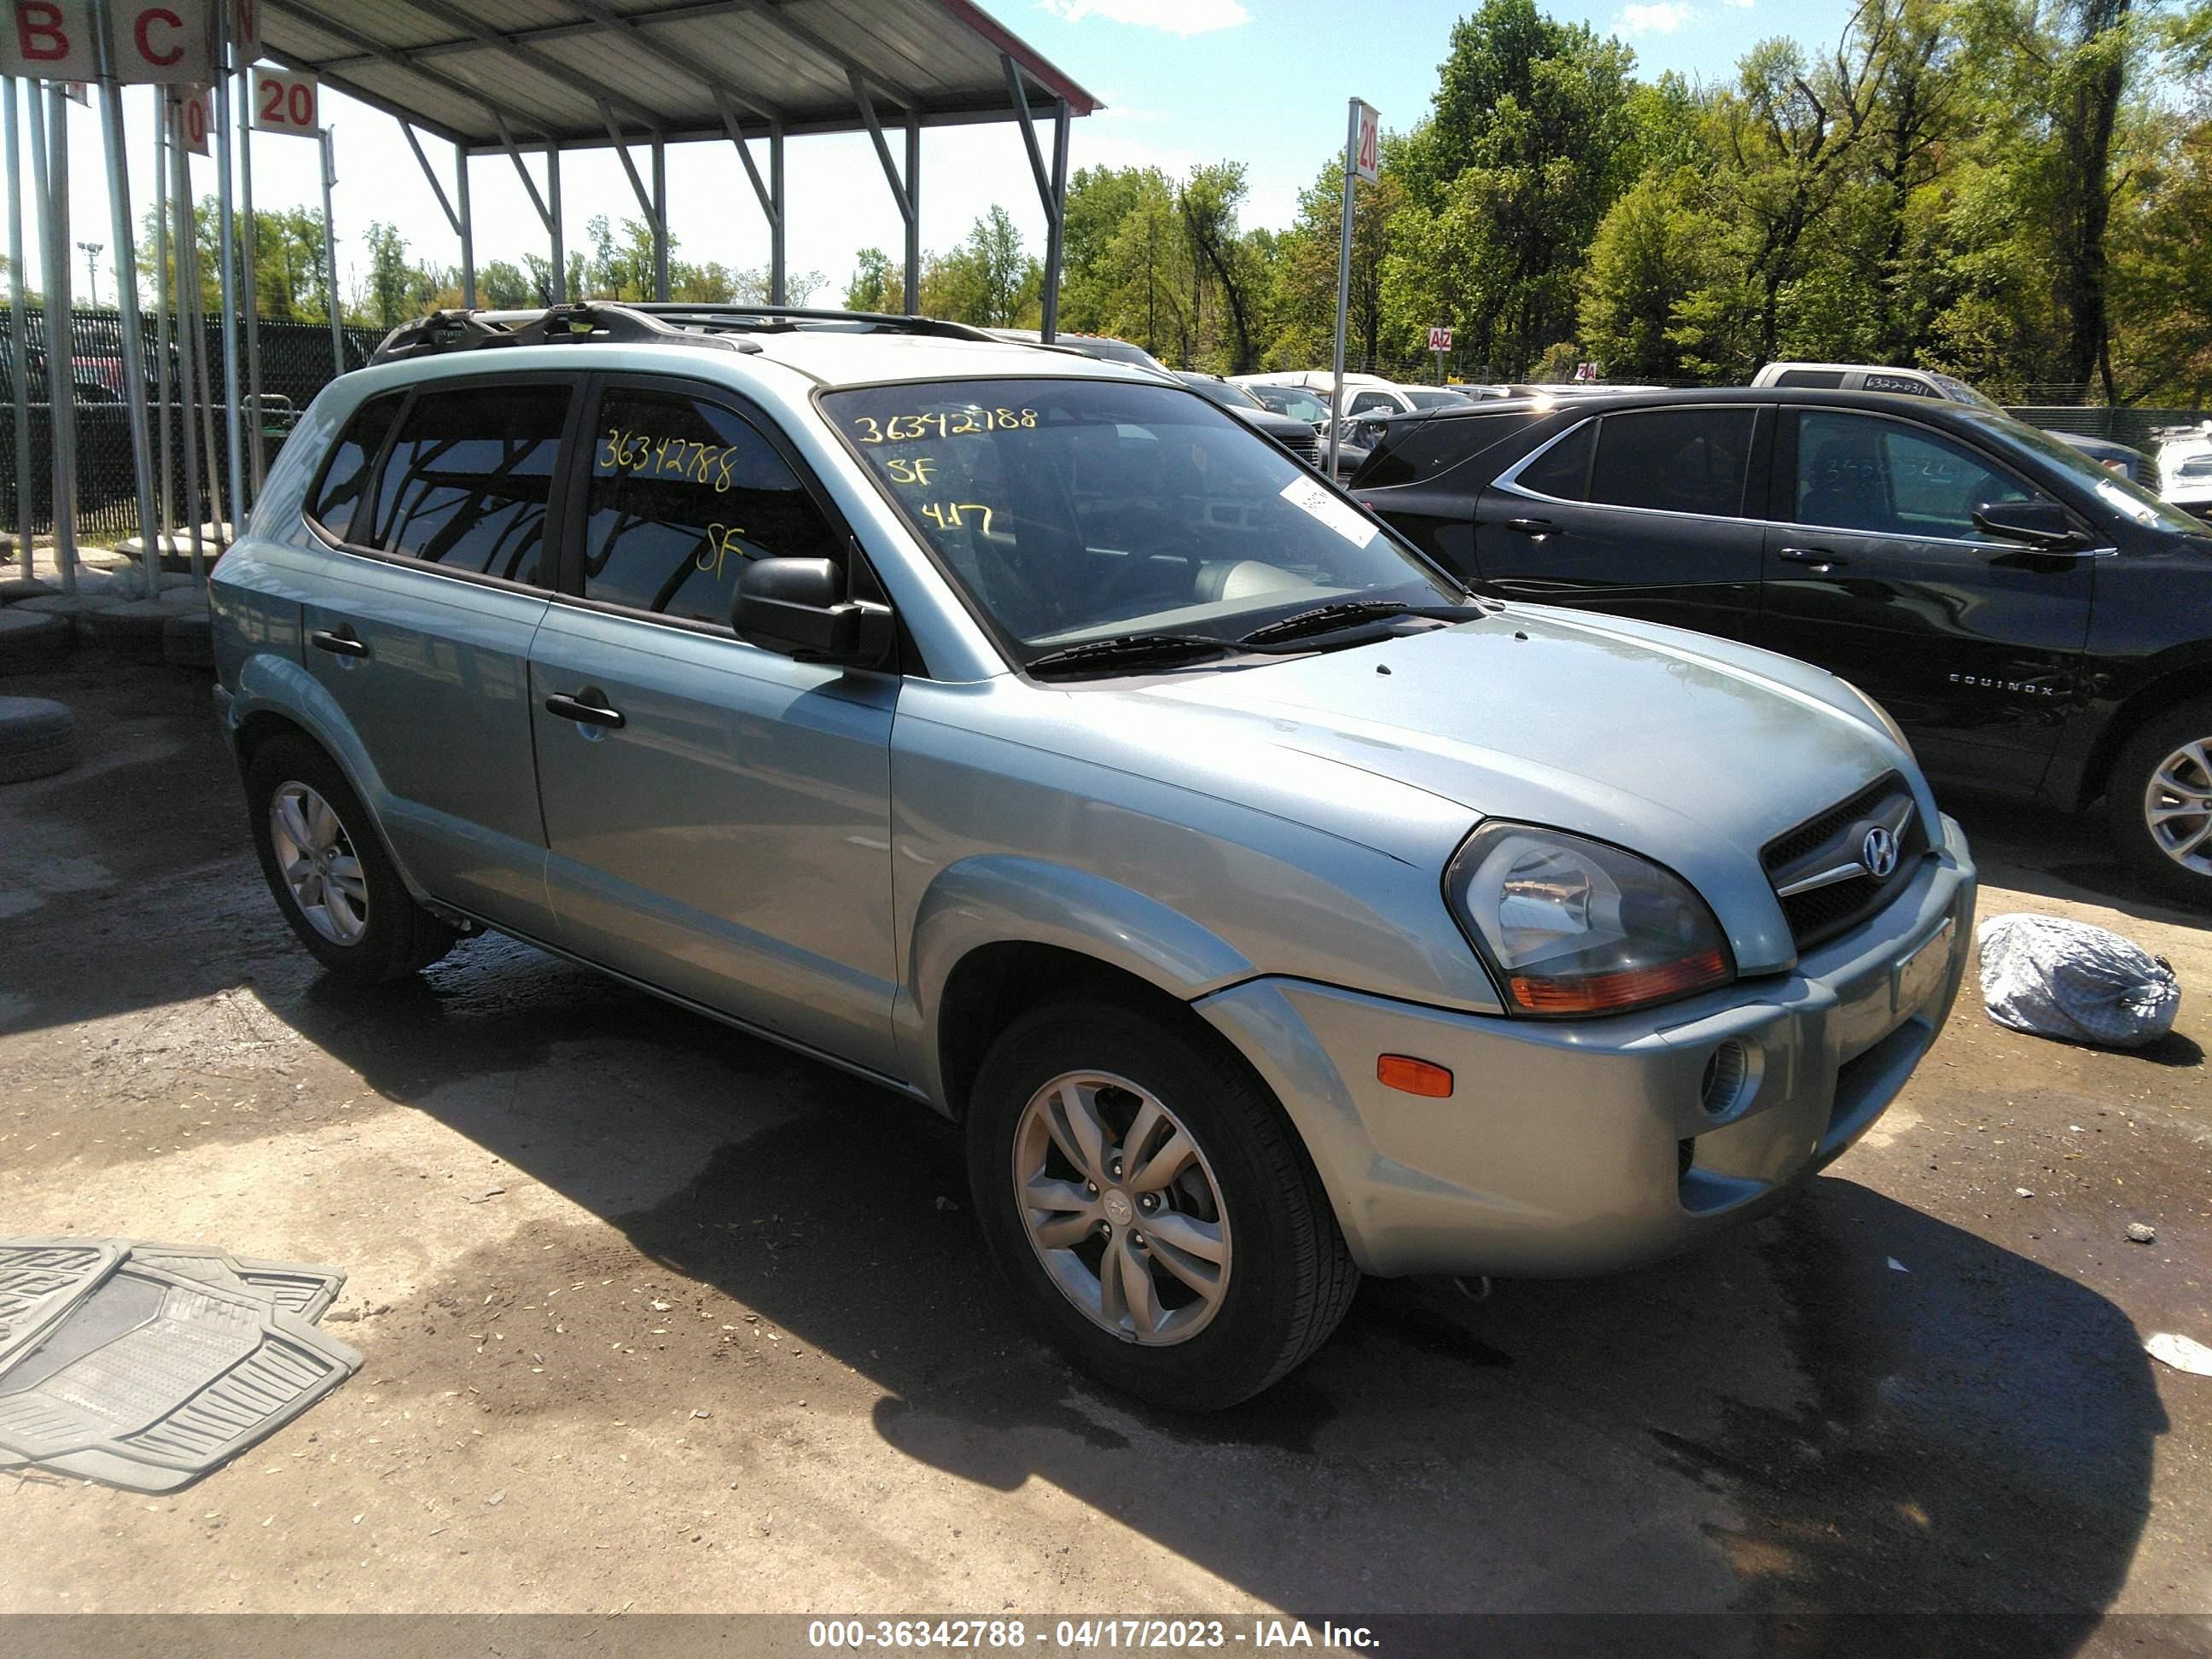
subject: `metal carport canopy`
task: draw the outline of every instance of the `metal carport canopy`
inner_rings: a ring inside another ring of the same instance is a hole
[[[770,223],[777,303],[781,301],[781,141],[787,137],[868,131],[907,225],[908,309],[914,309],[917,281],[920,131],[929,126],[1018,120],[1048,221],[1047,331],[1054,320],[1068,118],[1099,109],[1099,100],[969,0],[262,0],[261,52],[454,144],[459,155],[544,153],[549,189],[543,197],[526,169],[523,179],[559,248],[558,154],[564,149],[616,147],[666,260],[660,152],[668,143],[734,140]],[[653,147],[656,186],[648,191],[628,155],[632,142]],[[763,183],[745,139],[769,140],[772,182]],[[1057,140],[1048,168],[1035,129],[1039,115],[1053,119]],[[465,180],[458,210],[439,192],[457,233],[467,237]],[[886,128],[904,128],[905,176],[895,162]]]

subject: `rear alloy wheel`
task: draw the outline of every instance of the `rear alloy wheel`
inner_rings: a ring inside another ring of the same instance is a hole
[[[1046,1006],[1018,1018],[990,1048],[969,1100],[968,1137],[971,1191],[987,1243],[1023,1311],[1083,1370],[1115,1388],[1170,1409],[1219,1410],[1260,1392],[1305,1359],[1330,1334],[1348,1307],[1359,1279],[1317,1176],[1280,1105],[1194,1016],[1110,995]]]
[[[2150,721],[2130,738],[2116,763],[2108,793],[2113,832],[2136,869],[2165,890],[2185,900],[2212,905],[2212,700],[2188,703]]]
[[[330,972],[356,983],[372,984],[402,977],[446,954],[459,936],[416,903],[381,845],[367,809],[329,756],[301,738],[271,737],[255,750],[247,769],[246,785],[256,845],[270,887],[295,933]]]

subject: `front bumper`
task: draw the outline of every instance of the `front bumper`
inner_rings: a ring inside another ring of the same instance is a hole
[[[1908,889],[1862,927],[1806,955],[1790,974],[1745,981],[1693,1000],[1602,1021],[1547,1023],[1455,1012],[1279,977],[1245,982],[1196,1004],[1274,1088],[1311,1152],[1355,1259],[1370,1273],[1454,1273],[1546,1278],[1612,1271],[1662,1257],[1773,1206],[1793,1186],[1844,1153],[1893,1098],[1942,1028],[1972,948],[1976,873],[1960,826],[1943,817],[1942,845],[1919,866]],[[1378,1055],[1415,1055],[1453,1072],[1453,1096],[1425,1099],[1387,1089],[1375,1079]],[[1707,1089],[1708,1066],[1729,1044],[1741,1072],[1735,1090]]]

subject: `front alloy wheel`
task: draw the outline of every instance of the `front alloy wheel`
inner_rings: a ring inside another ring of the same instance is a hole
[[[1061,1292],[1095,1324],[1124,1340],[1151,1346],[1186,1341],[1207,1326],[1222,1305],[1231,1267],[1231,1243],[1219,1189],[1210,1167],[1187,1129],[1154,1096],[1130,1080],[1103,1073],[1077,1073],[1052,1079],[1029,1100],[1014,1137],[1012,1180],[1031,1247]]]
[[[2212,734],[2182,744],[2158,763],[2143,793],[2142,806],[2146,827],[2160,851],[2186,871],[2201,877],[2212,878]]]
[[[1097,987],[1019,1015],[991,1043],[966,1098],[969,1184],[983,1237],[1018,1309],[1079,1367],[1106,1383],[1160,1406],[1185,1410],[1219,1410],[1258,1393],[1306,1358],[1330,1334],[1348,1306],[1359,1278],[1316,1171],[1282,1106],[1200,1017],[1155,994]]]

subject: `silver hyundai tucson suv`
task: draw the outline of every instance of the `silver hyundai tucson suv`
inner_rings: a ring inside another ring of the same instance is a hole
[[[911,320],[579,306],[520,318],[444,313],[404,328],[307,410],[215,583],[222,711],[271,890],[302,942],[336,977],[368,983],[416,971],[481,927],[509,933],[909,1096],[963,1124],[976,1213],[1012,1297],[1085,1371],[1167,1407],[1218,1408],[1267,1388],[1330,1334],[1364,1273],[1581,1275],[1648,1262],[1768,1209],[1853,1143],[1896,1094],[1943,1024],[1969,948],[1974,866],[1893,724],[1847,683],[1793,660],[1668,628],[1477,599],[1344,495],[1201,396],[1134,371]]]

